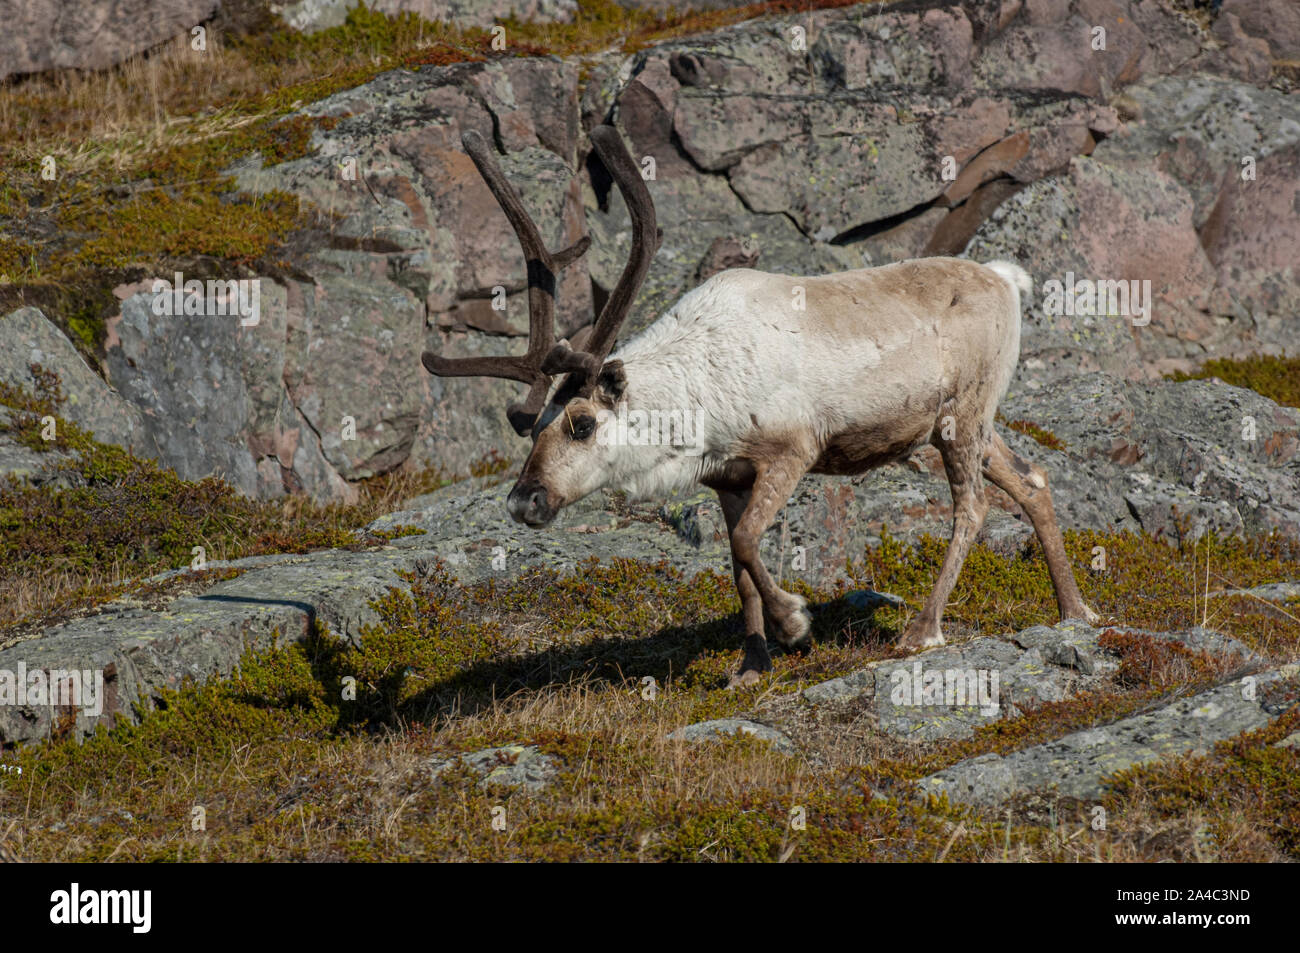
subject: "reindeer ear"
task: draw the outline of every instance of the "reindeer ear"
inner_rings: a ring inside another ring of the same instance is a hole
[[[597,387],[601,390],[613,401],[619,400],[626,389],[627,383],[626,375],[622,361],[616,359],[608,361],[603,365],[597,378]]]

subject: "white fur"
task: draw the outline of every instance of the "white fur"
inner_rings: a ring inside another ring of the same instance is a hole
[[[926,408],[938,407],[939,395],[959,390],[971,347],[991,348],[996,355],[996,397],[988,411],[989,423],[1018,361],[1020,324],[1018,290],[1028,284],[1028,276],[1018,266],[998,261],[986,266],[1005,281],[1006,292],[999,292],[979,314],[989,313],[989,330],[964,324],[956,338],[941,316],[929,313],[911,294],[873,295],[881,268],[815,278],[802,278],[741,269],[724,271],[683,296],[662,317],[610,356],[623,361],[628,383],[623,399],[630,409],[703,411],[698,452],[693,455],[656,445],[603,447],[603,459],[568,460],[563,468],[586,466],[585,473],[554,473],[557,483],[575,488],[570,501],[601,486],[619,487],[635,498],[654,498],[691,487],[735,457],[744,440],[760,435],[798,434],[820,448],[830,436],[861,427],[920,427],[918,444],[928,439]],[[799,287],[811,294],[819,281],[856,302],[852,315],[821,315],[811,304],[802,312],[792,305]],[[958,261],[951,268],[979,267]]]
[[[1016,287],[1020,293],[1027,294],[1032,291],[1032,283],[1029,275],[1023,268],[1016,264],[1002,260],[996,260],[991,262],[985,263],[985,267],[990,269]]]

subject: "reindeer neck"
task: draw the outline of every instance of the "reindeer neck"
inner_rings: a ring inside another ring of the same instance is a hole
[[[634,498],[654,498],[687,489],[697,482],[701,473],[701,450],[708,443],[703,408],[685,385],[684,366],[666,354],[640,354],[623,357],[627,381],[626,393],[614,411],[618,433],[615,484]]]

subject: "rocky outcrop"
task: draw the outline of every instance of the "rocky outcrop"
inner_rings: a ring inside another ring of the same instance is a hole
[[[193,27],[211,18],[218,8],[218,0],[96,0],[91,4],[76,0],[7,0],[0,8],[6,28],[0,39],[0,81],[9,76],[61,69],[95,70],[113,66],[136,54],[188,33]]]
[[[1075,733],[1006,755],[988,754],[972,758],[921,780],[917,787],[928,796],[945,796],[952,802],[987,807],[1030,792],[1068,798],[1087,799],[1100,797],[1107,789],[1107,776],[1163,758],[1210,753],[1214,744],[1260,728],[1295,705],[1293,692],[1281,691],[1300,674],[1300,666],[1292,665],[1252,676],[1248,681],[1234,681],[1148,712]]]
[[[979,227],[964,254],[979,261],[1002,257],[1029,263],[1038,291],[1029,304],[1022,342],[1022,376],[1060,370],[1101,370],[1120,377],[1136,378],[1194,366],[1209,357],[1282,350],[1296,337],[1298,306],[1294,268],[1300,252],[1293,199],[1300,182],[1296,161],[1300,123],[1295,97],[1210,75],[1160,79],[1128,88],[1119,102],[1129,119],[1087,157],[1074,157],[1062,174],[1038,180],[1008,200]],[[1051,308],[1045,282],[1068,280],[1150,281],[1149,314],[1131,304],[1121,313],[1074,314]]]
[[[39,388],[31,367],[57,371],[64,399],[60,415],[90,432],[100,441],[121,446],[139,455],[152,456],[157,455],[157,447],[149,436],[142,411],[118,394],[86,364],[68,338],[36,308],[25,307],[0,317],[0,382],[34,393]]]
[[[1226,534],[1265,533],[1276,530],[1292,536],[1300,531],[1300,411],[1281,407],[1253,392],[1214,381],[1199,381],[1126,384],[1108,375],[1092,372],[1019,389],[1002,406],[1007,418],[1037,421],[1064,442],[1067,449],[1040,457],[1050,471],[1057,508],[1066,526],[1129,526],[1173,540],[1186,533],[1194,537],[1210,529]]]
[[[267,168],[257,158],[234,169],[241,187],[251,191],[286,189],[333,213],[336,223],[296,265],[294,277],[256,277],[261,312],[255,324],[231,315],[159,316],[154,281],[175,282],[170,274],[118,289],[123,309],[109,323],[106,370],[113,388],[141,410],[163,460],[188,478],[218,472],[250,496],[303,492],[322,498],[348,498],[352,482],[405,465],[464,472],[491,448],[512,447],[517,440],[501,413],[513,390],[501,381],[433,379],[418,363],[425,345],[499,354],[527,329],[524,261],[506,221],[459,145],[460,132],[471,127],[491,136],[497,127],[512,153],[505,166],[523,185],[524,197],[553,244],[569,244],[585,233],[576,173],[577,119],[574,67],[551,59],[515,59],[383,76],[370,84],[315,104],[314,115],[338,117],[337,125],[319,133],[315,155]],[[576,269],[559,289],[561,327],[590,321],[592,287]]]
[[[1266,42],[1273,58],[1294,60],[1300,57],[1300,7],[1288,0],[1224,0],[1220,10],[1223,15],[1234,17],[1243,33]]]
[[[375,317],[382,311],[386,322],[403,303],[400,298],[378,299],[371,289],[356,289],[352,298],[345,298],[346,286],[337,288],[338,305],[355,309],[346,323],[314,325],[308,299],[291,315],[286,288],[260,279],[261,312],[257,324],[246,326],[238,316],[156,315],[153,292],[127,289],[120,315],[109,322],[106,370],[114,389],[140,416],[157,458],[187,480],[217,474],[250,497],[280,496],[287,491],[305,491],[318,496],[347,498],[353,493],[342,474],[361,475],[372,458],[405,450],[397,423],[405,409],[409,427],[414,428],[414,411],[401,400],[412,375],[395,375],[384,365],[395,349],[415,344],[414,330],[405,338],[378,330]],[[327,424],[325,414],[333,408],[310,389],[319,363],[311,361],[312,349],[321,350],[321,337],[332,332],[343,349],[356,342],[350,358],[376,376],[366,378],[374,398],[357,409],[353,458],[339,451],[330,463],[325,453],[342,448],[343,410]],[[386,413],[366,415],[366,410],[389,397],[398,397],[384,406]]]
[[[0,668],[98,668],[117,673],[120,703],[102,718],[131,718],[132,703],[159,686],[228,674],[246,649],[269,645],[273,633],[300,639],[319,621],[352,640],[378,618],[369,604],[391,586],[404,586],[397,574],[441,561],[463,582],[510,578],[533,566],[573,573],[588,559],[664,560],[689,575],[705,570],[729,572],[729,552],[717,503],[707,491],[671,500],[628,504],[602,492],[564,509],[546,532],[515,524],[504,512],[510,479],[488,477],[451,485],[375,522],[370,529],[391,535],[399,526],[424,532],[393,539],[381,548],[209,563],[210,569],[237,568],[243,573],[198,595],[179,598],[160,613],[126,603],[55,627],[0,650]],[[1060,520],[1067,528],[1134,529],[1173,539],[1208,531],[1300,533],[1294,487],[1300,485],[1300,411],[1278,407],[1255,394],[1214,381],[1126,384],[1103,374],[1083,375],[1007,401],[1008,412],[1032,414],[1067,444],[1064,451],[1050,451],[1018,432],[1001,431],[1016,451],[1041,461],[1049,472]],[[948,534],[952,512],[940,464],[927,455],[850,480],[806,476],[778,521],[761,540],[761,554],[779,578],[831,590],[842,583],[846,559],[859,559],[865,546],[878,544],[885,525],[896,538]],[[967,668],[1000,668],[1010,699],[1059,700],[1104,672],[1092,632],[1053,631],[1051,639],[1036,639],[1032,630],[1007,643],[976,640],[959,650]],[[993,503],[982,539],[997,545],[1020,546],[1032,533],[1009,500],[991,491]],[[0,735],[13,740],[41,737],[52,717],[0,707]],[[876,684],[876,675],[818,688],[826,697],[857,694]],[[850,603],[868,611],[888,596],[864,593]],[[1255,441],[1241,441],[1240,420],[1255,419]],[[1293,590],[1285,586],[1258,595],[1283,601]],[[987,665],[975,665],[968,652],[982,653]],[[976,722],[952,720],[963,732]],[[905,714],[894,720],[908,732]]]
[[[668,740],[684,741],[695,743],[713,742],[736,736],[749,736],[768,743],[778,751],[787,754],[794,754],[795,746],[784,733],[769,726],[744,719],[724,718],[689,725],[675,731],[666,736]]]
[[[1214,357],[1279,351],[1296,337],[1300,118],[1295,96],[1261,86],[1257,47],[1221,36],[1230,27],[1257,38],[1259,20],[1227,8],[1208,31],[1167,3],[1150,0],[1062,0],[968,4],[937,1],[883,9],[873,5],[772,17],[583,61],[532,57],[394,71],[305,107],[298,118],[319,122],[307,156],[272,166],[255,156],[230,169],[242,191],[287,191],[330,215],[330,225],[293,249],[285,273],[261,277],[263,319],[254,327],[223,318],[167,318],[150,312],[152,279],[121,290],[122,313],[111,320],[105,371],[141,426],[142,446],[188,477],[220,472],[247,494],[349,498],[355,481],[402,466],[464,472],[487,453],[523,454],[502,413],[517,388],[499,380],[431,378],[418,364],[424,346],[452,355],[518,352],[527,329],[523,259],[505,220],[458,143],[463,130],[489,135],[549,242],[557,248],[590,234],[593,249],[565,274],[559,292],[559,326],[567,334],[586,324],[622,270],[629,221],[620,197],[588,154],[587,129],[609,120],[621,129],[648,177],[665,237],[624,333],[641,329],[696,283],[728,266],[815,275],[929,253],[1019,260],[1033,275],[1013,396],[1087,372],[1137,382]],[[1051,289],[1073,281],[1103,282],[1107,293],[1087,312]],[[885,499],[914,511],[934,495],[909,477]],[[1272,512],[1261,523],[1283,526],[1291,517]]]
[[[429,780],[437,780],[451,768],[462,767],[480,776],[479,785],[483,790],[495,787],[516,788],[534,792],[543,789],[559,772],[560,762],[555,757],[542,753],[537,745],[508,745],[490,748],[448,759],[433,759],[429,764]]]
[[[391,15],[414,14],[428,20],[451,24],[464,28],[487,28],[512,16],[522,21],[539,22],[571,22],[577,9],[577,0],[369,0],[366,5],[369,9]],[[297,0],[277,7],[276,11],[284,23],[296,30],[308,34],[344,24],[349,12],[360,4],[361,0]]]

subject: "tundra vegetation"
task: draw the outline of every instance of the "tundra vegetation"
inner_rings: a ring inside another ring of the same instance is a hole
[[[699,747],[664,740],[679,725],[735,715],[790,715],[801,689],[890,657],[913,608],[881,608],[866,617],[843,598],[850,589],[869,587],[920,605],[939,572],[947,544],[930,536],[911,547],[886,535],[879,547],[865,550],[836,590],[797,589],[815,609],[810,653],[776,657],[774,671],[749,690],[727,691],[728,674],[739,665],[740,607],[729,575],[709,572],[688,579],[671,567],[618,560],[567,574],[536,570],[512,582],[462,586],[434,565],[379,602],[380,620],[356,646],[321,627],[311,639],[247,655],[233,678],[167,691],[139,723],[4,753],[0,800],[5,846],[27,860],[641,859],[646,860],[1293,860],[1300,857],[1300,750],[1276,743],[1300,730],[1297,712],[1199,757],[1174,759],[1122,773],[1105,799],[1106,830],[1093,830],[1096,803],[1032,797],[990,814],[914,797],[914,780],[979,753],[1006,753],[1143,710],[1223,679],[1223,663],[1178,646],[1117,632],[1106,639],[1122,664],[1105,688],[991,723],[963,742],[906,743],[869,730],[855,716],[832,717],[810,729],[811,746],[793,759],[750,737]],[[6,487],[3,498],[6,547],[26,520],[56,518],[70,506],[96,515],[81,532],[62,522],[64,550],[22,560],[21,544],[5,549],[5,585],[62,586],[76,560],[115,552],[138,568],[167,555],[165,525],[184,525],[202,509],[213,537],[247,553],[316,545],[363,522],[373,501],[356,513],[260,510],[216,481],[190,483],[69,429],[86,485],[78,491]],[[1281,538],[1201,538],[1172,545],[1141,534],[1066,533],[1067,551],[1078,566],[1100,545],[1109,552],[1109,570],[1080,579],[1085,598],[1101,615],[1160,632],[1208,624],[1274,662],[1300,656],[1300,603],[1280,609],[1244,594],[1205,602],[1206,568],[1211,592],[1300,576],[1300,545]],[[974,546],[951,598],[947,618],[953,642],[987,631],[1015,631],[1054,616],[1056,599],[1042,554],[1033,543],[1014,553]],[[559,774],[540,794],[479,787],[477,774],[458,766],[431,783],[432,761],[522,740],[559,759]],[[8,406],[38,411],[58,385],[48,378],[44,397],[5,395]],[[498,807],[506,808],[509,835],[490,826]],[[206,830],[190,830],[194,807],[204,808]],[[790,828],[796,807],[808,818],[802,831]],[[344,699],[348,678],[357,680],[354,700]],[[126,492],[95,501],[110,486]]]

